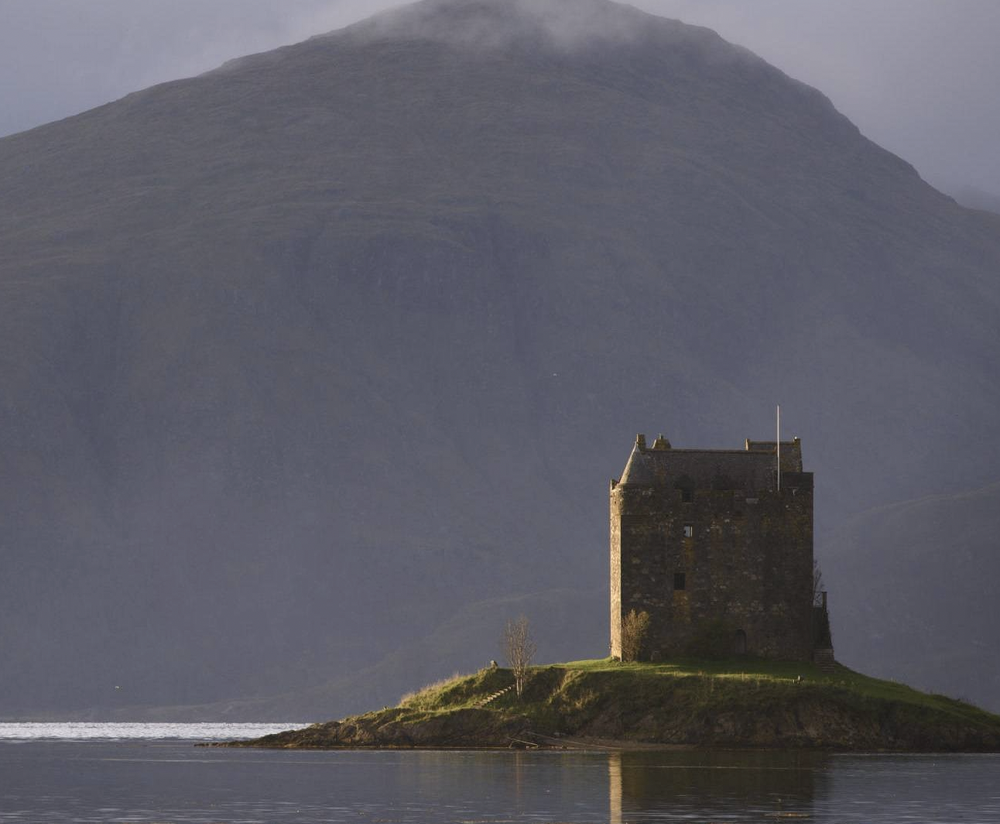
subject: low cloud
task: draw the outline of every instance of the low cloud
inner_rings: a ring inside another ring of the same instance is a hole
[[[631,6],[610,4],[605,0],[423,0],[390,10],[360,24],[356,29],[359,34],[380,37],[428,39],[480,49],[503,48],[515,42],[528,49],[532,46],[568,50],[591,46],[611,46],[645,40],[654,35],[658,44],[671,37],[678,43],[718,43],[720,53],[733,54],[712,35],[662,18],[654,27],[649,14]]]
[[[1000,158],[995,137],[1000,131],[1000,51],[995,46],[1000,30],[1000,3],[990,0],[943,3],[938,0],[838,0],[630,0],[634,6],[653,13],[712,28],[730,41],[747,47],[787,73],[820,89],[871,138],[910,161],[932,182],[950,188],[969,185],[1000,194]],[[330,31],[401,4],[396,0],[107,0],[46,0],[42,3],[0,0],[0,77],[0,134],[21,130],[95,106],[154,83],[207,71],[234,57],[280,46]],[[609,16],[592,0],[573,0],[567,5],[544,0],[514,0],[542,20],[555,43],[567,46],[595,36],[607,39],[637,36],[630,17]]]

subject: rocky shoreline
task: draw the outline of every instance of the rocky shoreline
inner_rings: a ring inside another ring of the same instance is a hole
[[[534,669],[521,699],[505,689],[512,676],[506,670],[487,670],[418,692],[396,707],[222,746],[313,749],[342,748],[553,748],[621,749],[678,747],[822,749],[836,751],[974,752],[1000,751],[1000,718],[958,700],[923,694],[902,685],[870,679],[845,669],[828,677],[805,666],[806,677],[779,677],[758,673],[710,673],[637,665],[601,668],[557,666]]]

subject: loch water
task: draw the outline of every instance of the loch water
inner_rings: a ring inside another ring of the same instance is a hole
[[[445,822],[489,824],[504,822],[771,822],[791,819],[842,824],[892,822],[997,824],[1000,820],[1000,755],[839,755],[804,752],[725,752],[689,750],[668,752],[496,751],[280,751],[203,748],[194,745],[209,738],[257,736],[268,727],[184,725],[90,725],[90,729],[49,727],[43,735],[35,725],[0,725],[0,822],[144,822],[148,824],[317,824],[321,822]]]

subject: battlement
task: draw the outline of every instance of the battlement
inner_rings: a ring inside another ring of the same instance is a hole
[[[676,449],[662,434],[655,440],[651,448],[647,447],[645,435],[639,434],[621,477],[612,483],[612,488],[619,486],[662,487],[681,489],[745,490],[750,493],[777,488],[777,442],[746,440],[744,449]],[[792,441],[781,441],[780,461],[782,477],[791,480],[791,475],[812,476],[803,471],[801,440],[795,437]]]
[[[781,472],[802,472],[802,455],[800,438],[795,437],[790,441],[781,441]],[[777,451],[777,441],[754,441],[747,439],[745,443],[745,452],[760,452],[771,455],[775,455]]]

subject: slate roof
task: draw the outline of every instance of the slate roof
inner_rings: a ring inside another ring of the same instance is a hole
[[[644,449],[638,441],[634,446],[618,485],[639,486],[662,486],[674,488],[709,489],[743,489],[749,492],[774,488],[776,472],[775,441],[747,441],[747,448],[743,450]],[[800,441],[791,442],[782,442],[782,472],[802,472]]]

